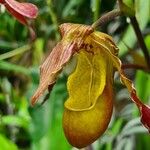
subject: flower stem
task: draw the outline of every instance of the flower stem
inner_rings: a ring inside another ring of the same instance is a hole
[[[94,29],[98,27],[98,26],[102,26],[103,25],[109,21],[113,20],[115,17],[122,15],[122,12],[120,10],[116,9],[114,10],[113,10],[105,14],[101,17],[95,22],[92,24],[92,26]]]
[[[120,6],[120,10],[116,9],[109,12],[105,14],[101,17],[95,22],[92,25],[93,28],[95,29],[99,26],[105,25],[104,24],[118,16],[125,15],[129,16],[128,15],[129,15],[130,18],[131,22],[132,25],[137,38],[140,46],[144,55],[145,59],[147,63],[148,68],[150,69],[150,56],[147,48],[144,41],[141,31],[139,27],[139,25],[135,16],[131,16],[135,13],[129,13],[129,12],[133,12],[127,7],[122,7],[124,8],[127,8],[123,10],[121,10],[121,7],[122,9],[121,4],[122,4],[121,2]],[[127,14],[126,13],[127,10]],[[130,15],[128,14],[132,14]]]
[[[93,150],[93,148],[92,144],[88,146],[84,149],[87,150]]]
[[[142,70],[148,72],[150,72],[150,70],[147,68],[141,65],[135,64],[122,64],[121,68],[124,69],[137,69]]]
[[[148,68],[150,69],[150,58],[149,53],[144,41],[141,31],[139,27],[139,25],[137,21],[136,17],[130,17],[131,23],[132,25],[137,38],[142,51],[144,55],[145,59],[147,63]]]

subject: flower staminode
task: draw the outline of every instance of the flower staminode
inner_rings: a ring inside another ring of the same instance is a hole
[[[96,31],[90,26],[75,24],[66,23],[60,26],[61,36],[62,34],[62,40],[58,43],[44,62],[40,68],[40,83],[38,88],[32,98],[32,106],[36,103],[38,99],[44,92],[48,87],[52,87],[56,81],[58,75],[68,61],[75,55],[77,58],[77,64],[74,72],[70,75],[68,79],[67,86],[69,97],[65,103],[65,108],[63,118],[63,126],[65,134],[69,142],[74,146],[78,148],[82,148],[85,147],[93,142],[97,139],[104,133],[108,126],[109,122],[111,118],[113,105],[113,83],[114,67],[118,70],[122,82],[127,88],[131,96],[132,101],[136,104],[139,109],[141,113],[141,120],[144,126],[149,130],[150,126],[150,108],[146,105],[144,105],[136,95],[136,91],[132,83],[125,75],[121,67],[121,62],[117,55],[118,53],[118,49],[111,37],[109,35]]]

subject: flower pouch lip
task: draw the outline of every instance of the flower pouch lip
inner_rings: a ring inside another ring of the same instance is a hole
[[[63,118],[63,126],[65,134],[69,142],[74,146],[78,148],[82,148],[94,142],[98,138],[102,135],[107,128],[111,118],[113,105],[112,86],[112,74],[105,74],[108,66],[106,63],[107,58],[101,54],[99,50],[95,51],[94,53],[90,53],[82,49],[77,55],[78,61],[77,66],[74,72],[69,76],[67,84],[69,94],[69,98],[65,103],[65,108]],[[113,70],[113,66],[109,69]]]

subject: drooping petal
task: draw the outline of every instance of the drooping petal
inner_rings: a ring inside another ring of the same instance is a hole
[[[146,105],[142,105],[141,110],[141,121],[146,128],[148,129],[148,130],[150,134],[150,107]]]
[[[8,7],[11,7],[14,11],[23,16],[29,18],[36,18],[37,17],[38,9],[36,6],[30,3],[21,3],[14,0],[5,0],[6,4],[10,6]]]
[[[25,25],[27,25],[28,24],[26,18],[22,15],[16,11],[12,8],[6,3],[5,6],[12,16],[13,16],[21,23]]]
[[[131,97],[134,101],[138,101],[140,104],[138,107],[140,111],[141,115],[141,121],[144,126],[148,129],[148,130],[150,134],[150,107],[147,105],[143,104],[137,96],[136,93],[136,91],[134,91],[131,93]]]
[[[31,25],[28,24],[27,20],[24,16],[17,12],[13,9],[7,4],[5,4],[5,6],[12,16],[13,16],[21,23],[27,26],[28,27],[31,39],[32,40],[34,40],[36,36],[35,32]]]
[[[56,45],[50,54],[41,66],[40,69],[40,83],[38,88],[32,98],[32,105],[34,105],[38,99],[48,87],[49,86],[53,85],[55,82],[59,73],[63,67],[70,59],[74,54],[76,52],[82,47],[82,44],[84,40],[89,34],[93,32],[93,29],[89,26],[82,25],[76,24],[71,24],[67,23],[60,26],[60,28],[61,32],[63,29],[63,33],[65,32],[64,36],[60,42]],[[67,29],[69,28],[70,30]]]
[[[6,8],[10,13],[13,16],[21,23],[27,26],[28,26],[29,31],[31,39],[32,40],[34,40],[36,36],[35,32],[34,31],[32,26],[28,23],[27,18],[28,18],[32,19],[37,17],[38,12],[38,8],[34,5],[30,3],[21,3],[14,0],[1,0],[0,3],[4,4]]]
[[[114,64],[114,67],[116,67],[120,75],[121,80],[122,82],[127,88],[130,94],[132,100],[137,106],[138,107],[141,114],[141,121],[143,124],[149,131],[150,133],[150,107],[149,107],[141,102],[141,101],[138,97],[136,93],[136,90],[131,80],[130,80],[125,76],[124,72],[121,67],[122,64],[121,63],[120,59],[113,54],[107,47],[100,42],[99,42],[101,38],[102,41],[102,38],[100,36],[96,35],[97,36],[93,36],[96,38],[92,38],[93,42],[95,42],[97,45],[97,47],[103,47],[103,52],[107,54],[107,56],[111,59],[113,64]]]
[[[33,94],[32,101],[32,105],[34,105],[38,99],[44,92],[48,87],[48,86],[52,85],[56,82],[57,76],[61,70],[63,66],[70,58],[73,54],[74,53],[73,51],[76,47],[75,43],[69,44],[64,44],[63,42],[59,42],[55,47],[51,53],[44,62],[41,66],[40,69],[40,83],[38,88],[34,95]]]

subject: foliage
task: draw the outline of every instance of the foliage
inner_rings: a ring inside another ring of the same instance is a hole
[[[3,6],[0,6],[0,150],[15,150],[19,149],[26,150],[53,150],[57,149],[64,150],[68,150],[73,149],[66,140],[62,128],[62,113],[64,109],[63,105],[68,95],[66,87],[67,78],[73,67],[73,62],[64,69],[52,91],[50,97],[42,106],[39,104],[34,108],[30,106],[30,99],[38,85],[39,81],[39,65],[43,61],[44,57],[54,46],[60,38],[58,30],[58,25],[65,22],[70,22],[86,24],[91,24],[96,20],[104,13],[114,9],[116,5],[116,1],[112,0],[50,0],[32,0],[28,1],[37,5],[39,9],[39,14],[34,23],[37,36],[36,40],[31,44],[27,27],[24,26],[18,22],[7,12]],[[145,150],[149,149],[149,142],[150,138],[145,128],[143,128],[138,117],[138,111],[130,101],[127,92],[118,80],[115,80],[115,90],[114,103],[115,107],[109,128],[102,137],[95,142],[92,146],[94,150],[110,150],[114,149],[120,150],[124,149],[129,150],[137,149],[138,150],[145,149]],[[123,62],[131,64],[134,63],[144,62],[144,57],[139,46],[134,31],[127,17],[119,17],[103,26],[99,29],[102,31],[112,35],[120,50],[119,55]],[[129,7],[135,7],[137,19],[141,28],[147,48],[150,50],[150,37],[149,33],[150,23],[150,0],[124,0]],[[149,73],[144,70],[129,69],[124,72],[134,81],[139,96],[145,103],[150,104],[150,78]],[[134,53],[137,53],[140,59],[134,59],[138,56]],[[118,79],[117,73],[115,78]]]

